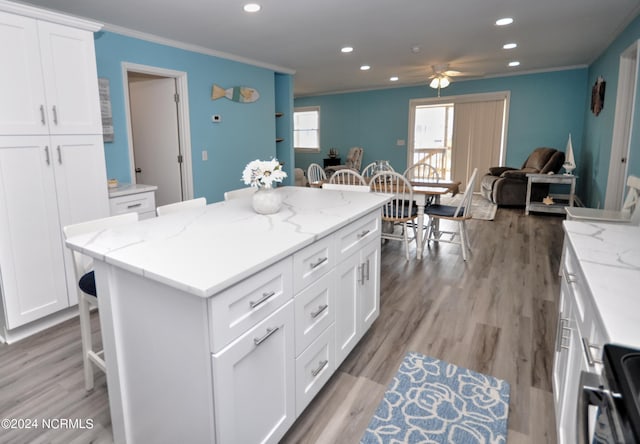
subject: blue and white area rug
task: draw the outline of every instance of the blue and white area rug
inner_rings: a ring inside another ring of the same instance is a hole
[[[361,444],[440,443],[468,444],[483,443],[497,444],[506,442],[509,398],[510,387],[508,382],[411,351],[406,356],[388,388],[385,395],[361,440]]]

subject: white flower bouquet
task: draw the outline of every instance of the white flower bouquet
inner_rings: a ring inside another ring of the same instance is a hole
[[[277,159],[273,159],[269,161],[254,160],[245,166],[242,178],[245,184],[253,187],[262,188],[272,188],[276,182],[280,182],[288,176],[281,168],[281,166]]]

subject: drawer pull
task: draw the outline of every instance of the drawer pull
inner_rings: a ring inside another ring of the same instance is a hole
[[[356,236],[359,238],[362,238],[366,236],[370,231],[371,230],[364,230]]]
[[[127,209],[131,209],[139,207],[143,206],[142,205],[142,203],[135,203],[137,204],[132,204],[127,206]]]
[[[55,105],[52,108],[53,116],[53,120],[55,125],[58,125],[58,118],[57,109]]]
[[[319,367],[316,369],[311,371],[312,376],[315,377],[327,366],[329,361],[328,360],[324,360],[319,362]]]
[[[40,105],[41,123],[43,125],[45,125],[45,117],[44,106],[42,105]]]
[[[46,164],[49,165],[50,165],[50,160],[49,147],[47,146],[45,146]]]
[[[275,290],[267,293],[263,293],[263,295],[259,300],[255,301],[250,301],[250,305],[249,303],[251,309],[255,308],[265,302],[276,294]]]
[[[310,264],[311,269],[315,269],[316,268],[322,264],[328,261],[328,257],[324,257],[319,259],[317,259],[319,260],[315,263]]]
[[[62,164],[62,159],[61,148],[59,144],[57,147],[58,160],[59,164]]]
[[[267,339],[277,331],[278,331],[280,327],[275,327],[273,328],[267,328],[267,331],[265,335],[259,338],[254,338],[254,345],[257,346],[264,342]]]
[[[577,280],[576,275],[572,273],[565,272],[564,275],[567,284],[571,284],[578,281]]]
[[[589,366],[593,367],[596,364],[603,364],[603,361],[593,357],[592,352],[591,354],[591,349],[600,350],[600,347],[590,344],[586,338],[582,337],[582,343],[583,347]]]
[[[328,308],[328,304],[323,304],[318,307],[317,311],[313,312],[310,313],[311,318],[315,319],[316,318],[323,312]]]

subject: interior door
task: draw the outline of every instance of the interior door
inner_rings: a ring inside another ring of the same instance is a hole
[[[181,150],[179,141],[177,104],[175,100],[176,94],[175,78],[147,78],[130,80],[129,85],[129,94],[136,177],[135,182],[144,184],[157,186],[156,197],[156,204],[159,206],[182,201],[184,197],[182,186],[181,169]]]

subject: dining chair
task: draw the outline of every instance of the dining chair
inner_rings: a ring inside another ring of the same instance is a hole
[[[333,183],[325,183],[322,185],[322,189],[331,190],[347,191],[366,192],[371,192],[369,185],[352,185]]]
[[[373,176],[378,173],[377,168],[379,163],[378,161],[374,161],[369,164],[362,170],[361,175],[365,178],[369,178]],[[385,161],[384,170],[387,171],[395,171],[392,166],[387,162],[389,161]]]
[[[335,184],[356,185],[362,185],[366,186],[367,184],[364,178],[357,171],[346,169],[335,171],[335,173],[329,178],[329,183]]]
[[[382,239],[404,241],[405,245],[405,252],[406,260],[409,261],[409,243],[416,239],[416,223],[412,224],[414,235],[413,239],[408,237],[408,221],[414,221],[418,216],[418,209],[413,200],[413,189],[409,181],[402,175],[396,172],[386,171],[377,174],[373,176],[370,182],[371,192],[392,194],[392,200],[382,207],[382,222],[389,222],[393,225],[397,224],[401,224],[403,229],[401,234],[396,234],[394,229],[389,232],[382,231],[381,235]]]
[[[472,218],[471,210],[474,186],[477,174],[477,168],[475,168],[472,173],[468,181],[462,198],[457,206],[436,204],[429,205],[425,209],[425,215],[429,215],[429,222],[427,234],[425,241],[429,241],[461,244],[463,260],[466,261],[471,250],[469,238],[466,229],[466,221]],[[440,219],[450,220],[458,224],[458,231],[445,231],[440,228]],[[449,236],[449,239],[443,238],[443,235]]]
[[[206,205],[206,198],[202,197],[200,198],[192,199],[165,205],[157,207],[156,210],[157,216],[163,216],[174,213],[189,209],[205,207]]]
[[[98,303],[95,279],[93,268],[93,259],[72,249],[72,256],[74,276],[77,283],[78,304],[85,384],[85,389],[88,391],[94,388],[94,372],[92,364],[106,373],[106,368],[103,350],[95,350],[93,346],[90,316],[90,309],[98,307]],[[63,227],[63,231],[65,239],[84,234],[108,229],[137,222],[139,217],[138,213],[132,212],[100,219],[93,220]]]
[[[409,167],[404,171],[403,175],[409,180],[426,180],[434,182],[440,182],[440,177],[437,168],[429,164],[425,163],[418,163]]]
[[[229,200],[252,196],[256,192],[257,188],[255,187],[247,187],[238,189],[234,190],[231,190],[224,193],[224,200],[227,201]]]
[[[309,184],[315,183],[328,180],[327,179],[326,173],[320,165],[315,163],[311,163],[307,170],[307,177]]]
[[[628,190],[621,211],[576,207],[564,207],[567,214],[567,220],[589,221],[611,223],[628,223],[636,225],[640,225],[640,178],[631,174],[627,179],[627,184]]]

